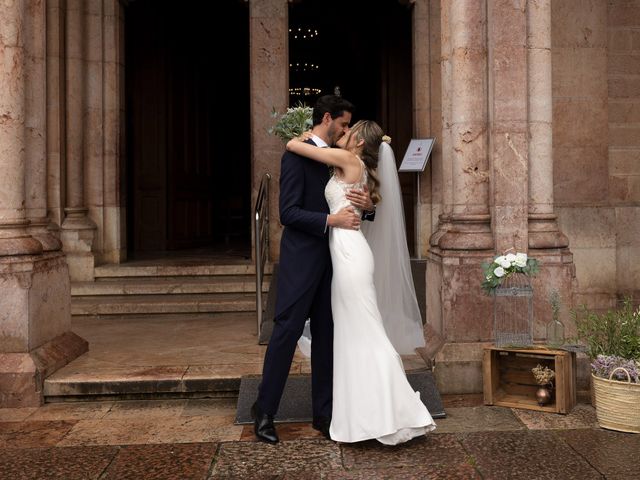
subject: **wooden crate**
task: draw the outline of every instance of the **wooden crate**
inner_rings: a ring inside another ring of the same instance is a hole
[[[520,408],[565,414],[570,412],[576,403],[576,353],[559,350],[533,349],[518,349],[491,347],[485,347],[483,361],[483,379],[484,401],[485,405],[493,405]],[[554,387],[552,402],[543,406],[538,405],[535,393],[538,387],[531,371],[537,364],[549,367],[555,371]]]

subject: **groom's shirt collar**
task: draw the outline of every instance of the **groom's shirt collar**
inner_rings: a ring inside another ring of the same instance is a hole
[[[311,139],[316,145],[317,146],[322,148],[323,147],[328,147],[329,145],[322,139],[316,135],[314,134],[311,138]]]

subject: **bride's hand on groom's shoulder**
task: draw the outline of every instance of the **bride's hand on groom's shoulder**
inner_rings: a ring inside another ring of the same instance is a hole
[[[312,138],[313,136],[313,134],[311,130],[309,130],[302,133],[302,134],[297,137],[294,138],[295,140],[303,142]]]

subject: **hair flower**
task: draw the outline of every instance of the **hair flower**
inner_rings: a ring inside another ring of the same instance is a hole
[[[388,144],[391,144],[391,137],[387,135],[383,135],[382,138],[382,142],[384,142]]]

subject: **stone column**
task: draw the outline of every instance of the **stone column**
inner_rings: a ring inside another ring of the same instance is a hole
[[[442,87],[444,127],[448,130],[443,136],[443,168],[444,212],[440,220],[440,227],[431,240],[431,245],[444,250],[481,250],[493,248],[493,240],[490,228],[489,201],[489,165],[487,153],[487,84],[486,9],[485,2],[473,0],[452,0],[443,2],[442,14],[443,46],[443,58],[447,57],[447,65],[443,65],[443,83]]]
[[[270,260],[277,261],[282,228],[278,221],[278,187],[280,173],[280,159],[284,150],[284,145],[277,137],[268,133],[273,121],[271,114],[273,108],[282,113],[288,106],[289,67],[288,62],[288,0],[250,0],[250,67],[251,73],[250,84],[251,112],[252,170],[253,174],[252,201],[253,206],[264,173],[271,173],[270,220]]]
[[[552,318],[548,299],[552,290],[558,291],[565,306],[573,305],[573,290],[575,279],[575,268],[567,237],[560,231],[554,209],[553,180],[553,119],[552,86],[551,21],[551,0],[528,0],[527,9],[527,60],[528,134],[529,138],[528,153],[529,184],[528,205],[528,239],[529,255],[536,257],[542,264],[540,274],[533,280],[534,292],[534,336],[539,339],[544,339],[546,334],[546,324]],[[567,309],[563,309],[560,314],[568,335],[574,334],[575,330]]]
[[[103,57],[102,61],[103,71],[103,88],[104,95],[103,104],[103,148],[104,182],[102,200],[102,244],[101,261],[107,263],[119,263],[126,260],[126,212],[123,195],[121,190],[122,176],[125,160],[125,149],[124,74],[124,7],[120,0],[104,0],[102,21],[103,35]]]
[[[71,331],[69,276],[64,254],[52,247],[43,253],[42,244],[28,233],[25,204],[36,219],[46,218],[46,184],[42,178],[45,165],[43,146],[45,95],[41,60],[44,56],[44,42],[35,41],[43,27],[43,0],[0,1],[0,135],[0,165],[2,169],[0,182],[0,407],[38,406],[43,402],[43,380],[50,374],[87,350],[87,343]],[[45,231],[46,221],[34,228],[38,236]],[[25,182],[27,178],[34,183],[29,185],[29,199],[26,198]],[[46,238],[47,247],[56,246]]]
[[[482,261],[493,254],[494,241],[491,229],[490,202],[489,133],[488,129],[487,16],[486,2],[475,0],[442,0],[441,5],[442,81],[442,212],[437,230],[430,239],[431,248],[427,257],[427,322],[447,342],[436,356],[437,365],[436,379],[442,392],[469,392],[481,390],[481,374],[482,342],[490,339],[492,322],[490,301],[480,290]]]
[[[26,172],[26,202],[27,216],[30,221],[29,231],[42,244],[44,251],[53,251],[60,250],[61,244],[58,238],[54,237],[49,229],[50,222],[47,210],[47,173],[46,90],[46,5],[44,0],[26,0],[30,14],[26,26],[26,104],[26,137],[25,141],[27,167]]]
[[[63,160],[65,156],[65,97],[64,26],[64,0],[47,0],[46,27],[46,49],[47,53],[46,64],[46,111],[47,175],[47,206],[52,225],[58,232],[64,218],[65,178]]]
[[[3,173],[0,177],[0,256],[9,256],[25,254],[40,254],[43,246],[29,234],[27,227],[29,223],[25,209],[25,182],[26,170],[25,137],[26,98],[25,89],[25,26],[26,6],[23,1],[0,2],[0,65],[3,69],[0,73],[0,150],[0,168]]]
[[[528,215],[529,237],[529,248],[563,248],[568,246],[568,239],[559,229],[554,211],[553,184],[553,140],[552,124],[553,120],[552,87],[551,18],[551,0],[529,0],[527,15],[528,96],[529,168],[529,208]]]
[[[94,279],[94,259],[92,248],[97,225],[87,215],[88,209],[85,205],[85,116],[85,48],[87,43],[84,14],[84,2],[80,0],[68,0],[66,15],[66,195],[65,218],[61,226],[63,247],[68,259],[70,273],[72,281],[89,281]]]
[[[528,211],[528,182],[527,77],[527,52],[526,45],[527,31],[526,0],[509,1],[503,0],[488,0],[489,68],[489,86],[490,146],[493,214],[492,225],[497,253],[502,253],[510,249],[526,253],[528,245],[527,215]]]

